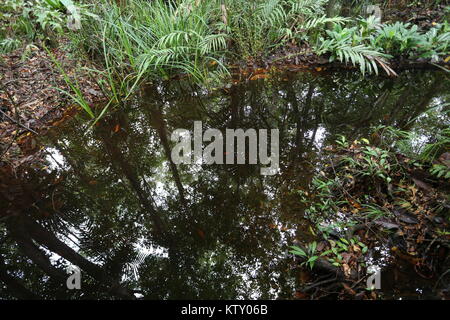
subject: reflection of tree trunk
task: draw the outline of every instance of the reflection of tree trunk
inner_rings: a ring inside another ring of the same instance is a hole
[[[429,89],[425,94],[420,96],[422,97],[416,105],[413,113],[409,113],[408,116],[403,118],[399,123],[399,128],[406,130],[413,124],[411,121],[421,114],[426,111],[430,104],[430,102],[435,96],[436,98],[436,93],[440,91],[443,82],[439,77],[435,77],[434,81],[430,84]]]
[[[416,89],[415,87],[411,86],[407,86],[404,90],[400,92],[401,94],[391,107],[389,115],[388,114],[389,119],[395,119],[400,112],[400,118],[402,118],[402,111],[404,111],[404,103],[407,101],[408,97],[412,96],[412,94]],[[395,95],[395,91],[393,91],[394,96]]]
[[[26,230],[35,241],[44,246],[51,251],[59,255],[85,271],[96,280],[111,287],[110,292],[118,297],[130,299],[135,299],[132,294],[128,293],[126,289],[120,286],[120,284],[110,280],[104,272],[102,268],[86,259],[61,241],[54,235],[37,223],[29,218],[24,218],[24,226]],[[66,276],[63,272],[63,277],[65,280]],[[59,276],[56,273],[55,276]]]
[[[292,90],[288,90],[288,98],[289,100],[292,104],[295,116],[296,122],[296,123],[295,145],[293,151],[294,151],[292,154],[294,158],[297,158],[298,154],[300,153],[301,141],[304,135],[303,130],[302,115],[301,117],[300,110],[298,104],[298,102],[295,96],[295,93],[291,93]],[[292,100],[289,96],[293,95]]]
[[[312,98],[315,88],[311,83],[310,83],[306,98],[304,109],[303,120],[308,119],[308,116],[311,111],[312,102]],[[306,149],[310,150],[314,144],[316,135],[318,129],[320,116],[323,113],[319,110],[312,110],[313,112],[315,122],[313,126],[314,129],[310,139],[310,141]]]
[[[11,236],[16,242],[20,251],[42,270],[47,274],[61,282],[64,282],[66,279],[66,275],[63,271],[56,268],[52,265],[49,259],[39,247],[34,244],[30,235],[28,231],[23,224],[23,219],[15,219],[7,225]]]
[[[141,205],[143,209],[150,213],[150,216],[154,224],[157,233],[160,234],[165,230],[163,221],[161,219],[151,203],[148,198],[149,196],[141,187],[139,178],[134,169],[130,164],[123,156],[122,152],[114,142],[109,137],[102,134],[100,136],[112,162],[118,165],[124,175],[130,183],[131,186],[137,195]]]
[[[384,110],[386,102],[387,102],[390,95],[392,88],[388,88],[383,91],[381,95],[378,96],[370,109],[365,117],[361,120],[357,122],[350,134],[350,136],[355,136],[359,128],[368,127],[370,127],[371,123],[373,122],[372,119],[374,115],[379,115],[381,110]]]
[[[179,193],[181,203],[186,207],[187,203],[184,193],[184,189],[180,177],[178,169],[176,165],[172,160],[171,155],[171,149],[168,140],[168,136],[166,124],[163,113],[159,106],[150,106],[151,121],[156,128],[161,142],[163,146],[164,152],[169,163],[170,169]]]
[[[235,129],[239,120],[239,112],[241,108],[241,104],[243,100],[242,98],[242,94],[240,91],[238,86],[232,86],[230,89],[230,101],[231,121],[230,128],[231,128]]]
[[[292,105],[294,113],[296,120],[296,124],[295,145],[291,154],[294,161],[302,151],[302,140],[304,137],[305,122],[308,118],[312,102],[312,96],[314,92],[314,85],[310,84],[306,95],[304,104],[300,110],[298,101],[295,93],[291,85],[286,88],[287,92],[287,99]]]
[[[7,271],[6,266],[2,257],[0,257],[0,279],[6,286],[9,292],[14,296],[19,299],[23,299],[32,300],[39,299],[39,297],[33,293],[23,286],[21,282],[8,274]]]

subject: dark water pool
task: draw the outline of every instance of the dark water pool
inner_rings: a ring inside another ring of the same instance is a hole
[[[135,296],[153,299],[199,298],[214,299],[292,299],[302,282],[297,264],[288,252],[288,246],[296,241],[307,242],[313,239],[296,191],[307,186],[321,159],[321,150],[335,140],[336,135],[343,134],[352,139],[368,135],[372,126],[391,125],[398,128],[419,130],[426,140],[438,124],[420,117],[428,108],[447,99],[449,95],[448,77],[441,72],[403,72],[398,78],[362,78],[356,73],[333,74],[319,76],[308,73],[284,74],[211,91],[199,90],[182,81],[149,89],[127,106],[111,113],[83,135],[89,124],[80,117],[38,139],[32,149],[43,156],[43,160],[15,172],[6,169],[1,172],[0,193],[0,280],[0,299],[32,294],[44,298],[110,298],[121,289],[111,289],[110,283],[135,290]],[[279,174],[262,176],[258,165],[178,165],[170,161],[170,133],[177,128],[193,129],[194,121],[202,121],[204,128],[279,129],[280,155]],[[382,259],[387,276],[382,279],[382,291],[387,298],[434,298],[434,281],[425,280],[387,255]],[[82,290],[67,290],[65,286],[67,259],[81,267]]]

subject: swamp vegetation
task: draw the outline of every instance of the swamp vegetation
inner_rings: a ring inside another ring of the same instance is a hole
[[[3,0],[0,9],[0,299],[450,299],[450,73],[450,6],[447,1],[257,0],[130,0],[112,1],[38,0]],[[176,164],[171,157],[171,133],[178,128],[192,129],[195,121],[202,121],[203,129],[279,129],[279,171],[273,176],[260,175],[260,164]],[[82,271],[82,290],[68,290],[66,267],[76,264]],[[367,288],[366,280],[377,269],[381,276],[380,288]]]

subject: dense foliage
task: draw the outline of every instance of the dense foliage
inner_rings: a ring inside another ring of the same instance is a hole
[[[73,48],[102,62],[104,69],[118,79],[166,79],[182,73],[187,73],[197,81],[206,83],[228,74],[228,65],[239,60],[261,60],[286,46],[308,47],[318,55],[328,55],[331,61],[336,60],[358,66],[363,74],[377,72],[380,66],[389,74],[395,74],[388,64],[390,58],[428,59],[434,62],[445,59],[449,52],[450,28],[447,22],[435,24],[429,31],[420,30],[416,25],[400,22],[384,24],[374,16],[363,18],[350,18],[331,14],[329,8],[331,1],[323,0],[268,0],[246,1],[242,0],[222,1],[217,0],[209,1],[187,0],[166,1],[162,0],[103,1],[90,5],[85,1],[53,0],[8,0],[0,5],[0,19],[11,22],[0,29],[0,50],[5,53],[39,39],[53,42],[59,37],[69,37]]]

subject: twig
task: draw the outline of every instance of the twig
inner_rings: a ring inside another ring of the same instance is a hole
[[[0,109],[0,113],[2,114],[8,119],[19,126],[35,134],[39,134],[37,132],[30,128],[20,123],[19,121],[14,119],[7,115],[4,111]]]
[[[19,115],[17,106],[16,102],[15,102],[13,97],[9,92],[7,89],[6,85],[9,84],[10,82],[10,80],[7,84],[3,85],[0,84],[1,85],[0,89],[5,92],[11,102],[12,106],[13,105],[15,116],[16,114],[16,121],[19,122]]]

